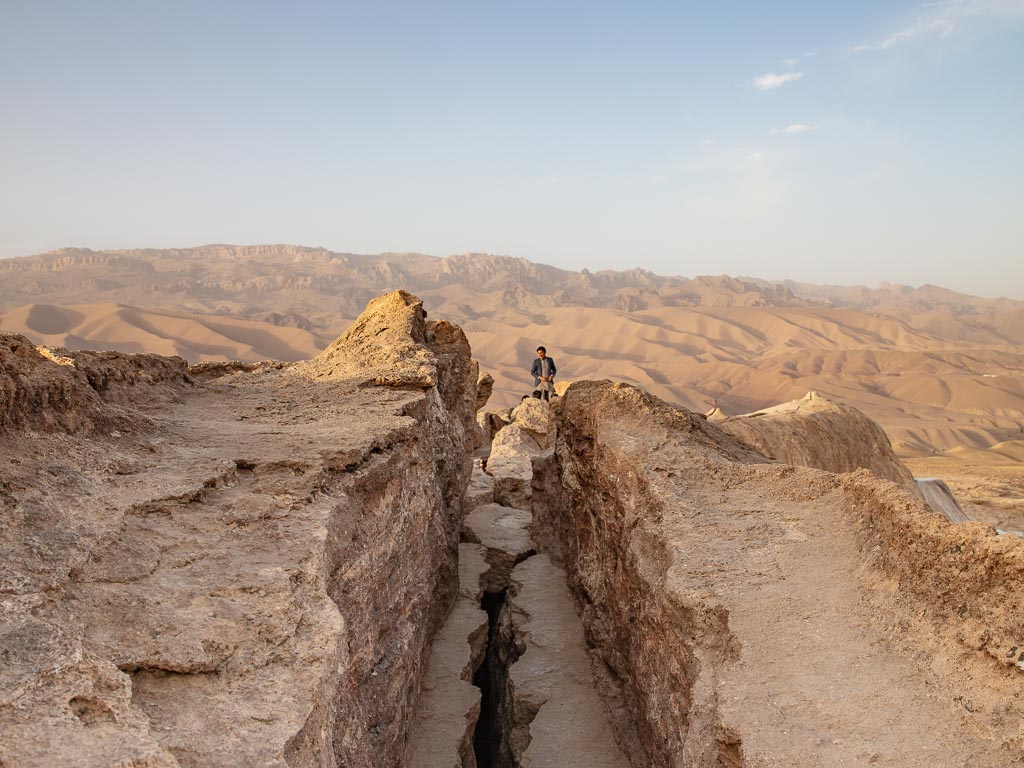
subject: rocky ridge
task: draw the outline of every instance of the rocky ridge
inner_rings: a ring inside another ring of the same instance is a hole
[[[874,457],[861,450],[879,428],[854,411],[810,400],[740,422],[742,441],[710,421],[631,386],[593,380],[561,386],[552,407],[533,398],[498,414],[474,417],[493,383],[479,372],[460,328],[428,318],[416,296],[396,292],[372,301],[351,328],[316,359],[294,364],[185,364],[163,358],[34,350],[24,339],[5,337],[0,383],[0,543],[11,556],[1,564],[0,761],[17,767],[69,763],[87,766],[533,766],[813,766],[842,763],[1003,768],[1021,756],[1024,713],[1015,694],[1024,660],[1024,608],[1015,588],[1024,572],[1024,543],[976,523],[951,526],[908,493],[881,442]],[[783,460],[844,470],[872,461],[896,483],[863,469],[839,474]],[[823,442],[821,420],[845,440]]]
[[[1024,716],[1015,696],[1022,632],[1018,585],[1024,563],[1024,545],[977,524],[951,525],[896,485],[865,470],[841,474],[771,462],[701,417],[672,407],[632,387],[603,381],[571,384],[554,409],[557,435],[553,453],[536,459],[539,471],[532,498],[534,529],[543,548],[565,565],[620,742],[636,766],[706,766],[847,764],[1005,766],[1019,760]]]
[[[891,480],[916,494],[917,488],[912,474],[896,456],[887,435],[880,426],[855,408],[831,401],[812,391],[801,399],[737,417],[722,417],[717,409],[707,416],[721,429],[751,446],[764,456],[789,464],[812,467],[838,473],[867,469],[880,477]]]
[[[322,358],[301,365],[217,372],[216,378],[190,379],[180,362],[116,355],[48,360],[18,339],[5,339],[2,445],[0,455],[5,560],[0,571],[4,665],[0,702],[0,762],[13,766],[399,765],[430,641],[455,599],[457,545],[475,432],[476,366],[462,332],[448,324],[426,322],[420,302],[398,292],[374,302],[357,328],[387,329],[389,344],[379,345],[355,329]],[[177,388],[173,399],[154,396],[172,380]]]

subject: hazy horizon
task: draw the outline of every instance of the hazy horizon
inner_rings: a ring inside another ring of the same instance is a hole
[[[0,257],[32,255],[76,243],[95,250],[181,247],[182,243],[319,243],[337,252],[495,253],[574,270],[644,268],[662,275],[727,275],[834,285],[933,284],[970,295],[1024,298],[1024,0],[942,0],[925,4],[869,2],[847,7],[794,1],[779,8],[744,2],[712,9],[697,3],[524,4],[496,9],[470,4],[249,3],[145,5],[116,1],[88,4],[44,2],[6,7],[0,26],[0,95],[9,118],[0,123],[0,203],[7,216],[0,234]]]
[[[591,272],[610,271],[626,271],[637,268],[646,270],[660,277],[691,279],[702,277],[728,277],[743,280],[759,280],[775,284],[790,282],[827,288],[864,288],[872,290],[880,290],[887,286],[895,286],[919,289],[931,286],[983,299],[1007,299],[1024,301],[1024,295],[970,293],[947,285],[926,281],[905,283],[883,279],[873,283],[843,283],[815,282],[794,277],[769,278],[762,275],[750,274],[729,274],[720,272],[680,273],[662,272],[639,265],[594,268],[588,267],[577,268],[526,259],[538,265],[576,272],[586,269]],[[416,251],[396,251],[358,252],[348,249],[300,243],[239,243],[211,242],[194,245],[178,246],[172,245],[159,248],[148,246],[135,246],[96,248],[83,245],[60,246],[41,253],[5,256],[0,256],[0,260],[44,255],[51,252],[66,250],[85,250],[97,252],[108,252],[158,250],[186,250],[210,247],[248,248],[271,247],[293,247],[325,250],[334,253],[362,256],[416,255],[439,259],[468,254],[476,254],[508,258],[525,258],[514,255],[473,251],[440,255]]]

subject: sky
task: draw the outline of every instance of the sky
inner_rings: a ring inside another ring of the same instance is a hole
[[[178,247],[211,243],[295,243],[346,252],[498,253],[572,269],[645,268],[666,275],[726,274],[838,284],[931,283],[978,295],[1024,299],[1024,0],[940,0],[936,2],[563,2],[259,2],[0,0],[0,258],[71,246],[95,248]]]

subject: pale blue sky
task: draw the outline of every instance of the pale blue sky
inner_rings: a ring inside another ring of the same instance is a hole
[[[833,283],[930,282],[981,295],[1024,295],[1024,0],[967,0],[929,3],[705,2],[206,2],[0,0],[0,256],[24,255],[67,245],[101,248],[288,242],[353,252],[502,253],[571,268],[647,268],[669,274],[727,274]]]

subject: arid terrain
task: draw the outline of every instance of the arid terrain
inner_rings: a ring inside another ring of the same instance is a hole
[[[748,413],[804,397],[809,390],[857,408],[882,425],[900,456],[913,459],[914,474],[948,476],[978,518],[1024,530],[1024,477],[1003,452],[983,453],[994,445],[1024,440],[1024,302],[973,297],[932,286],[839,287],[724,277],[662,277],[639,269],[622,272],[573,272],[506,257],[470,253],[441,259],[418,254],[355,255],[287,245],[103,252],[75,248],[0,262],[0,330],[21,333],[36,342],[73,349],[104,349],[177,355],[189,360],[303,360],[319,354],[375,295],[402,287],[415,292],[437,314],[463,327],[483,368],[496,378],[492,407],[514,405],[533,385],[528,373],[536,345],[545,344],[558,364],[560,380],[607,379],[634,384],[668,401],[701,412],[717,406],[728,415]]]
[[[314,358],[292,363],[198,363],[158,355],[41,348],[19,334],[0,334],[0,653],[0,764],[14,768],[194,768],[248,766],[283,768],[763,768],[876,765],[906,768],[1002,768],[1024,764],[1024,712],[1019,694],[1024,658],[1024,541],[978,522],[952,523],[923,503],[880,427],[854,408],[816,394],[745,417],[707,416],[674,406],[628,383],[584,380],[560,384],[553,404],[530,398],[513,409],[488,406],[494,382],[479,367],[465,334],[407,292],[376,297],[350,326]]]

